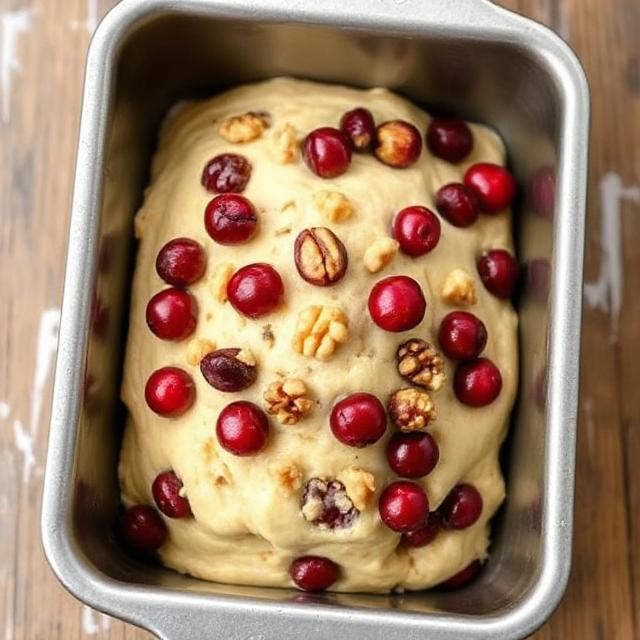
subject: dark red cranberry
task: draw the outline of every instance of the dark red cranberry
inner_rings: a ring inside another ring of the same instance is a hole
[[[461,403],[474,407],[483,407],[493,402],[499,396],[502,386],[502,379],[499,369],[489,359],[480,358],[460,365],[456,371],[454,378],[454,392]]]
[[[439,458],[439,449],[437,443],[430,434],[423,432],[416,432],[406,433],[398,432],[392,437],[387,446],[386,454],[389,465],[394,472],[399,476],[407,478],[420,478],[430,473],[435,467]]]
[[[441,528],[441,518],[437,512],[431,512],[428,516],[426,522],[421,526],[409,532],[403,533],[401,539],[402,544],[407,547],[414,548],[423,547],[429,544],[435,539]]]
[[[516,182],[511,173],[505,168],[499,165],[488,163],[477,163],[467,170],[464,177],[464,184],[474,191],[479,201],[481,210],[487,213],[494,213],[502,211],[510,205],[515,196],[516,190]]]
[[[238,312],[252,318],[257,318],[273,311],[282,301],[284,294],[284,287],[281,277],[271,265],[263,263],[256,263],[241,268],[231,278],[227,287],[227,295],[230,302]]]
[[[512,254],[505,250],[501,249],[495,249],[484,252],[478,261],[477,266],[478,272],[483,283],[487,290],[497,297],[508,299],[512,294],[518,281],[519,271],[519,266]]]
[[[421,487],[414,483],[405,481],[398,481],[388,486],[381,495],[379,503],[379,511],[382,519],[387,526],[394,531],[403,533],[414,530],[424,524],[429,512],[429,505],[427,496]]]
[[[439,242],[441,229],[439,220],[435,214],[424,206],[411,206],[402,210],[396,215],[393,226],[394,237],[398,242],[402,251],[407,254],[414,257],[425,255],[433,250]]]
[[[150,330],[159,338],[165,340],[181,340],[192,334],[197,324],[197,304],[194,298],[188,293],[182,290],[174,288],[168,288],[154,295],[147,305],[146,314],[146,320]]]
[[[146,384],[145,391],[145,399],[150,409],[162,417],[177,417],[186,412],[192,405],[195,399],[195,387],[191,376],[185,371],[176,367],[164,367],[151,374]]]
[[[248,241],[255,233],[257,226],[257,215],[253,204],[244,196],[237,194],[222,194],[214,198],[208,205],[205,211],[204,221],[207,232],[214,241],[223,245],[237,245]]]
[[[306,520],[321,529],[342,529],[350,527],[359,515],[359,511],[353,504],[346,491],[344,484],[336,480],[328,480],[321,478],[311,478],[307,483],[304,491],[301,506],[302,511]],[[313,507],[311,511],[308,511],[309,507]]]
[[[387,423],[385,411],[381,402],[373,395],[361,392],[352,394],[338,402],[333,408],[330,418],[330,426],[335,437],[344,444],[354,447],[365,447],[378,441],[385,432]]]
[[[340,130],[330,127],[321,127],[309,133],[303,144],[303,156],[308,168],[321,178],[334,178],[346,172],[351,162],[351,152],[348,140]]]
[[[399,332],[411,329],[418,325],[423,320],[427,305],[422,291],[418,283],[408,276],[390,276],[376,283],[370,293],[368,301],[369,312],[374,322],[383,329],[392,332]]]
[[[442,320],[439,331],[439,343],[445,355],[452,359],[461,361],[476,359],[484,349],[487,342],[487,331],[483,322],[473,314],[465,311],[452,311]]]
[[[340,129],[349,142],[352,149],[357,152],[367,152],[371,150],[372,143],[375,132],[375,124],[373,116],[370,111],[364,108],[357,108],[344,114],[341,119],[340,124]]]
[[[441,583],[440,587],[447,589],[458,589],[470,583],[479,573],[482,566],[479,560],[475,560],[459,572],[447,580]]]
[[[208,383],[217,390],[225,392],[237,392],[246,389],[255,382],[257,375],[257,369],[255,363],[238,356],[242,351],[237,348],[227,348],[213,351],[204,356],[200,363],[201,372]]]
[[[465,228],[471,225],[477,220],[479,213],[479,203],[477,197],[473,191],[461,183],[450,183],[440,188],[436,195],[436,206],[437,210],[448,222],[457,227]]]
[[[309,592],[319,592],[327,589],[332,586],[339,576],[339,567],[333,562],[325,557],[315,556],[303,556],[293,561],[289,569],[289,573],[293,581],[299,588]]]
[[[238,193],[243,192],[251,176],[252,168],[251,164],[244,156],[237,154],[225,153],[217,156],[210,160],[204,168],[201,181],[203,186],[211,193],[228,193],[233,192]]]
[[[465,159],[469,154],[473,147],[473,135],[470,128],[465,121],[459,118],[451,117],[443,117],[441,118],[434,118],[429,125],[426,136],[427,145],[434,156],[441,158],[451,163],[458,163]]]
[[[453,488],[443,502],[439,509],[439,512],[446,526],[453,529],[465,529],[471,526],[476,522],[482,513],[483,505],[482,497],[476,488],[469,484],[460,484]]]
[[[422,148],[422,138],[417,128],[408,122],[401,120],[395,120],[382,123],[376,128],[373,148],[373,152],[377,159],[391,167],[398,168],[406,168],[418,161]]]
[[[259,452],[266,444],[269,432],[269,423],[266,415],[260,408],[251,402],[239,401],[227,405],[219,415],[216,426],[216,433],[221,446],[226,450],[238,456],[252,456]]]
[[[166,525],[159,514],[153,507],[145,505],[135,505],[125,511],[121,518],[120,527],[123,538],[128,546],[138,551],[149,553],[156,551],[166,540],[168,533]]]
[[[190,517],[192,514],[188,499],[180,495],[183,485],[182,481],[178,478],[174,471],[166,471],[159,474],[155,479],[152,485],[152,493],[156,504],[159,510],[165,515],[171,518],[183,518]]]
[[[206,257],[202,246],[194,240],[187,238],[177,238],[170,241],[161,248],[156,260],[156,270],[158,274],[166,283],[176,287],[185,287],[198,281],[204,274],[206,266]]]

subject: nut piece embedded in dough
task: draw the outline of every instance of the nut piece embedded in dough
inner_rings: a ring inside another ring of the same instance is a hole
[[[380,271],[392,261],[398,251],[399,243],[393,238],[388,237],[381,238],[373,242],[367,249],[364,255],[363,262],[368,271],[372,273],[376,273]]]
[[[345,343],[348,338],[348,319],[339,307],[314,305],[307,308],[299,314],[296,329],[293,340],[293,349],[298,353],[324,361],[329,360],[339,345]]]
[[[344,484],[347,493],[356,508],[360,511],[364,510],[370,503],[375,494],[376,487],[375,484],[375,478],[373,474],[359,467],[350,467],[342,471],[338,476],[338,480]]]
[[[312,478],[307,482],[301,504],[301,511],[304,518],[310,523],[322,529],[346,528],[352,525],[359,514],[359,510],[355,507],[345,488],[344,484],[336,480],[329,480],[322,478]]]
[[[301,277],[311,284],[318,286],[331,286],[343,278],[348,265],[348,256],[345,246],[340,240],[330,229],[323,227],[314,227],[316,228],[305,229],[297,236],[294,247],[294,256],[296,267]]]
[[[390,418],[399,429],[404,432],[417,431],[424,430],[430,422],[434,420],[436,416],[435,406],[426,392],[412,388],[406,388],[397,391],[390,396],[387,407]]]
[[[249,112],[242,115],[231,117],[223,121],[219,128],[220,135],[228,141],[234,143],[245,143],[256,139],[260,137],[265,128],[269,127],[269,120],[267,115],[263,113]]]
[[[298,490],[301,486],[302,473],[299,467],[293,462],[287,460],[269,464],[269,470],[270,474],[275,477],[278,488],[282,495],[286,497],[290,496]]]
[[[307,396],[307,389],[305,383],[299,379],[286,378],[288,379],[277,381],[269,385],[263,396],[267,412],[272,415],[276,415],[278,422],[283,425],[293,425],[303,418],[312,410],[314,403]]]
[[[314,194],[313,198],[315,206],[319,213],[331,222],[341,222],[351,217],[354,210],[351,201],[341,192],[329,190],[323,190]]]
[[[441,296],[449,305],[456,306],[469,306],[477,303],[475,284],[473,277],[462,269],[453,269],[446,278],[441,288]]]
[[[227,285],[235,270],[233,265],[224,263],[217,266],[209,282],[209,287],[212,294],[218,302],[223,303],[227,301]]]
[[[190,341],[187,346],[187,350],[186,359],[189,364],[195,366],[199,365],[202,359],[209,353],[215,350],[215,344],[209,340],[202,338],[195,338]]]
[[[403,377],[414,384],[435,391],[439,390],[446,380],[443,359],[428,342],[420,339],[410,339],[399,346],[396,356],[398,373]]]
[[[272,156],[275,160],[281,164],[289,164],[295,162],[299,156],[300,146],[296,130],[290,123],[286,123],[274,131],[269,140],[269,149]]]

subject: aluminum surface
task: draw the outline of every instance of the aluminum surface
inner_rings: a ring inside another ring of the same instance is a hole
[[[349,639],[384,640],[477,638],[500,640],[523,638],[544,622],[562,597],[570,571],[579,357],[589,101],[584,72],[568,47],[547,29],[481,0],[326,0],[320,4],[309,0],[123,0],[103,21],[92,41],[87,67],[43,505],[43,540],[48,560],[65,587],[91,606],[140,625],[169,640],[219,638],[238,640]],[[526,193],[518,212],[517,237],[520,257],[527,265],[527,279],[518,305],[521,316],[521,386],[506,459],[509,499],[496,524],[492,556],[480,580],[462,592],[376,596],[354,595],[301,596],[297,592],[210,584],[136,562],[120,549],[113,534],[119,503],[115,470],[123,415],[118,390],[130,279],[132,219],[144,188],[157,128],[165,111],[179,98],[211,94],[233,84],[284,74],[364,86],[384,85],[432,108],[448,110],[494,125],[506,140],[513,168]],[[110,312],[106,333],[91,326],[94,298]]]

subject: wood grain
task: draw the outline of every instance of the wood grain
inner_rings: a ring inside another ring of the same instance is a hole
[[[0,269],[4,299],[0,309],[0,565],[0,630],[4,628],[4,640],[59,639],[142,640],[150,635],[85,608],[64,591],[48,569],[41,550],[39,531],[41,481],[45,452],[51,377],[48,357],[51,341],[41,330],[55,331],[56,308],[60,299],[67,228],[84,59],[93,22],[116,2],[111,0],[0,0],[2,18],[0,38],[3,118],[0,133],[0,186],[3,214],[0,218]],[[585,309],[574,569],[566,598],[548,624],[533,637],[539,640],[632,640],[640,638],[640,398],[640,297],[640,255],[636,241],[640,234],[640,4],[636,0],[502,0],[504,6],[544,22],[570,41],[583,62],[592,87],[593,113],[589,217],[586,267],[588,303]],[[7,58],[9,37],[15,37],[15,65]],[[620,221],[620,234],[602,234]],[[618,256],[622,256],[621,274],[615,269]]]

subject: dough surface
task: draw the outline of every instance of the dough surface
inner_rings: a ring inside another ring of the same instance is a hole
[[[506,433],[517,384],[517,317],[510,303],[492,296],[477,276],[475,261],[482,249],[503,248],[513,251],[509,212],[482,216],[468,229],[455,228],[443,219],[439,245],[426,256],[414,259],[399,252],[381,272],[371,274],[362,262],[366,251],[376,240],[388,237],[393,215],[406,206],[420,204],[435,210],[434,193],[447,182],[460,181],[467,166],[482,161],[505,164],[503,144],[489,128],[471,124],[475,143],[471,155],[458,166],[433,157],[425,145],[418,161],[408,169],[392,169],[367,154],[355,154],[347,173],[326,181],[314,175],[300,158],[284,165],[273,153],[273,133],[288,122],[301,138],[315,127],[337,125],[342,113],[361,105],[371,110],[377,122],[404,118],[424,133],[431,117],[408,101],[382,88],[366,91],[287,79],[278,79],[238,88],[207,101],[181,104],[171,112],[163,127],[144,204],[136,218],[136,233],[140,241],[132,291],[131,314],[122,393],[129,412],[118,473],[124,505],[154,504],[150,486],[158,473],[172,468],[181,479],[195,518],[166,520],[170,536],[158,552],[166,566],[212,581],[290,588],[289,565],[295,557],[309,554],[326,556],[341,566],[341,577],[331,589],[341,591],[385,592],[397,588],[416,590],[436,585],[487,553],[490,519],[504,498],[504,485],[498,461],[499,447]],[[467,308],[483,320],[489,333],[485,354],[502,372],[503,388],[495,403],[478,410],[458,402],[451,388],[455,364],[445,357],[446,384],[431,394],[438,416],[428,429],[439,445],[440,459],[433,473],[419,480],[434,511],[454,485],[467,481],[477,487],[485,504],[479,521],[464,531],[442,530],[432,544],[412,550],[401,547],[400,536],[382,524],[376,503],[382,490],[396,479],[385,458],[385,445],[396,429],[390,421],[383,439],[362,450],[345,446],[332,435],[328,421],[332,405],[343,394],[366,390],[386,404],[390,393],[410,385],[397,373],[395,355],[399,344],[412,337],[422,338],[438,348],[437,332],[441,319],[453,309],[439,294],[448,273],[463,268],[475,281],[477,304]],[[176,237],[192,237],[204,246],[208,262],[205,276],[189,289],[199,304],[197,331],[183,342],[158,340],[145,325],[147,300],[166,286],[155,272],[155,259],[163,244]],[[220,447],[215,434],[216,417],[225,405],[240,398],[264,407],[263,392],[281,376],[304,379],[315,405],[311,413],[295,425],[282,425],[271,415],[268,447],[252,458],[235,457]],[[212,197],[199,183],[203,167],[213,156],[226,152],[240,153],[250,160],[254,172],[243,194],[257,206],[259,231],[249,243],[236,247],[218,245],[205,233],[203,211]],[[374,476],[375,494],[348,529],[323,530],[306,521],[300,510],[305,483],[312,478],[357,478],[359,468]],[[272,314],[256,320],[241,317],[228,302],[220,302],[214,294],[214,274],[220,265],[240,266],[257,262],[271,263],[284,278],[285,302]],[[373,323],[367,310],[368,293],[376,281],[393,274],[411,275],[422,286],[428,305],[422,324],[405,333],[387,333]],[[293,244],[299,230],[316,226],[330,227],[348,249],[349,265],[345,277],[332,287],[314,287],[298,276],[293,259]],[[192,338],[204,338],[219,347],[249,348],[257,360],[258,380],[245,391],[229,394],[214,390],[187,357]],[[291,346],[299,312],[311,304],[339,306],[349,319],[349,337],[325,363],[299,354]],[[144,388],[150,373],[164,366],[179,366],[190,373],[196,384],[196,404],[175,420],[157,416],[145,405]],[[268,111],[271,126],[258,138],[245,144],[228,142],[218,132],[222,120],[252,111]],[[317,209],[313,195],[322,190],[339,191],[350,199],[354,213],[347,219],[330,223]],[[300,472],[300,487],[282,482],[291,466]]]

